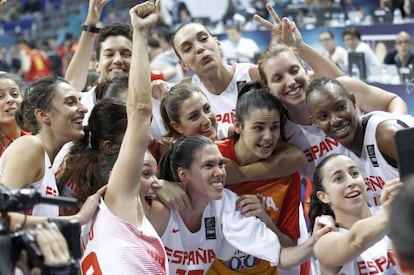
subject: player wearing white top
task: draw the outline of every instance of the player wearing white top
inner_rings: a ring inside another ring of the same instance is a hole
[[[197,75],[193,75],[191,83],[200,88],[202,92],[206,95],[207,99],[213,110],[216,114],[216,120],[219,125],[222,125],[223,129],[228,129],[229,125],[234,124],[235,112],[235,107],[237,102],[238,94],[238,85],[241,85],[252,80],[249,71],[252,65],[248,63],[240,63],[232,65],[232,68],[234,71],[232,78],[230,82],[223,91],[219,94],[211,93]],[[227,137],[228,136],[219,136],[216,138],[221,139]]]
[[[367,114],[361,117],[364,129],[364,138],[361,153],[359,157],[354,154],[349,155],[357,163],[365,180],[367,187],[367,201],[372,206],[379,205],[379,200],[383,186],[386,182],[395,178],[399,177],[397,162],[395,157],[387,156],[381,149],[381,145],[377,143],[379,141],[377,130],[383,122],[396,124],[403,128],[408,127],[414,127],[414,119],[411,115],[399,116],[384,112],[376,111]]]
[[[351,156],[357,163],[366,181],[368,193],[367,197],[368,202],[371,206],[378,205],[382,187],[385,182],[398,177],[397,162],[397,154],[394,136],[396,131],[407,127],[414,126],[414,119],[411,115],[399,116],[384,112],[374,112],[361,116],[356,108],[355,99],[339,82],[333,79],[325,78],[320,78],[313,81],[308,88],[306,100],[308,108],[313,118],[315,125],[325,132],[326,135],[336,140],[352,152]]]
[[[168,274],[167,260],[161,242],[145,219],[143,206],[139,196],[139,191],[148,139],[151,120],[151,84],[148,76],[150,71],[147,46],[150,28],[157,22],[160,10],[160,1],[153,3],[148,1],[131,8],[129,12],[133,29],[133,45],[127,102],[127,110],[128,124],[122,142],[118,157],[113,167],[106,191],[100,206],[101,207],[88,230],[84,229],[90,240],[86,245],[86,252],[82,261],[82,270],[85,275],[88,271],[97,274],[103,273],[142,274]],[[109,255],[111,264],[115,258],[122,262],[121,266],[117,269],[107,266]],[[120,233],[113,236],[113,231]],[[108,248],[112,255],[107,254]],[[133,242],[129,239],[134,236]],[[102,270],[106,267],[110,270]]]
[[[335,217],[335,221],[340,230],[329,232],[320,238],[314,246],[314,252],[321,266],[321,273],[326,275],[341,274],[372,274],[377,272],[381,274],[398,274],[396,264],[389,240],[386,236],[388,229],[388,222],[391,205],[394,195],[402,185],[397,179],[386,183],[382,191],[381,200],[382,206],[377,209],[370,208],[366,201],[366,189],[364,180],[355,162],[347,156],[333,154],[324,159],[315,170],[311,200],[310,219],[322,214],[329,214]]]
[[[46,151],[44,153],[44,165],[45,169],[44,173],[43,178],[33,183],[28,185],[33,187],[43,196],[59,196],[59,193],[56,182],[55,174],[53,169],[48,155]],[[59,206],[55,205],[47,204],[36,204],[28,213],[34,216],[56,217],[59,216]],[[3,154],[3,155],[0,159],[0,179],[2,175],[3,165],[3,161],[4,157],[8,154],[8,149],[7,147]]]

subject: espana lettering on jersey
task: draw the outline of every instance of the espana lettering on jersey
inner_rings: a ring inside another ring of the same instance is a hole
[[[321,157],[325,155],[325,153],[332,151],[334,149],[339,146],[339,142],[331,138],[327,137],[324,140],[317,145],[314,145],[307,149],[303,151],[307,158],[308,162],[312,162]]]

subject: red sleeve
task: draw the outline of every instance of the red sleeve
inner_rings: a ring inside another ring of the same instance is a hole
[[[299,220],[299,211],[301,187],[300,182],[300,177],[298,173],[292,174],[292,181],[290,185],[286,194],[277,224],[276,224],[279,229],[293,239],[296,240],[300,237]]]

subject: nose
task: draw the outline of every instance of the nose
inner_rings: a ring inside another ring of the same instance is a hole
[[[7,104],[14,103],[15,102],[15,98],[9,94],[6,94],[6,102]]]
[[[287,87],[292,88],[295,86],[296,82],[295,78],[293,78],[295,77],[289,74],[286,74],[285,78],[285,82]]]
[[[200,44],[202,43],[195,43],[196,53],[199,54],[203,52],[204,51],[204,47]]]
[[[87,108],[84,104],[79,101],[79,103],[78,101],[79,105],[78,110],[82,113],[87,113],[88,109]]]
[[[209,114],[207,114],[203,112],[201,116],[202,123],[205,124],[210,124],[211,122],[211,120]]]
[[[122,62],[123,58],[122,59],[121,53],[117,52],[116,52],[113,57],[113,61],[114,63],[118,63]]]
[[[226,171],[225,170],[225,166],[217,165],[214,171],[214,176],[221,177],[224,175],[225,175]]]
[[[161,187],[160,182],[159,184],[158,178],[154,175],[152,179],[151,188],[154,190],[159,190]]]
[[[334,113],[332,113],[331,116],[330,122],[332,126],[336,126],[340,125],[341,122],[341,118],[337,115]]]
[[[272,139],[272,131],[271,133],[270,129],[265,129],[263,132],[263,139],[267,141]]]

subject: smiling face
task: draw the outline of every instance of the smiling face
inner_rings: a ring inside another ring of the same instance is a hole
[[[84,136],[84,132],[82,124],[87,109],[80,101],[81,93],[76,91],[70,84],[63,82],[59,82],[56,86],[55,93],[52,100],[50,111],[46,112],[47,119],[46,117],[45,123],[49,125],[56,136],[64,143],[82,138]]]
[[[243,125],[236,121],[236,132],[240,134],[240,136],[236,143],[236,149],[238,153],[238,157],[243,158],[242,163],[252,163],[269,158],[272,154],[277,144],[280,137],[280,115],[279,111],[274,109],[270,111],[266,109],[250,108],[248,117],[244,119]]]
[[[324,166],[320,172],[322,177],[322,184],[325,191],[318,191],[317,196],[319,200],[330,205],[336,215],[342,212],[346,213],[350,212],[357,213],[360,211],[362,206],[366,205],[366,186],[362,176],[354,161],[348,157],[343,155],[338,155],[329,160]]]
[[[212,111],[211,107],[206,98],[201,92],[194,92],[191,96],[183,101],[180,107],[179,114],[179,122],[175,121],[170,122],[171,126],[179,133],[184,136],[196,135],[199,134],[214,140],[216,139],[216,131],[217,125],[215,113]]]
[[[157,168],[157,164],[153,156],[147,151],[145,154],[143,166],[141,174],[140,185],[140,191],[139,191],[141,199],[144,209],[150,210],[152,205],[153,200],[156,198],[156,192],[160,187],[158,180],[156,176]]]
[[[326,84],[311,92],[307,98],[307,106],[315,125],[322,130],[329,136],[346,146],[351,144],[354,140],[355,135],[359,128],[361,128],[359,121],[359,116],[355,106],[355,101],[354,97],[335,84],[331,83],[326,83]]]
[[[22,101],[22,99],[19,86],[12,79],[8,79],[4,78],[5,79],[0,79],[0,125],[8,124],[12,123],[16,124],[15,117],[15,112],[19,107]]]
[[[295,54],[289,51],[283,51],[269,58],[263,63],[263,69],[266,79],[267,85],[271,93],[279,99],[286,107],[286,108],[299,106],[305,103],[305,92],[308,86],[309,78],[305,69]]]
[[[188,192],[193,201],[206,202],[210,200],[217,200],[222,198],[222,192],[224,187],[226,175],[225,166],[225,160],[222,156],[217,146],[213,143],[211,144],[205,144],[194,152],[193,161],[189,169],[179,168],[179,174],[182,181],[187,187]]]
[[[101,44],[99,59],[97,63],[97,70],[101,75],[101,80],[109,80],[121,76],[128,76],[130,68],[132,52],[132,41],[124,36],[119,35],[117,36],[108,36]]]
[[[216,70],[217,66],[222,63],[221,55],[217,41],[208,31],[203,25],[196,23],[190,23],[177,30],[177,31],[173,39],[173,45],[183,65],[194,71],[197,75],[201,73]]]

